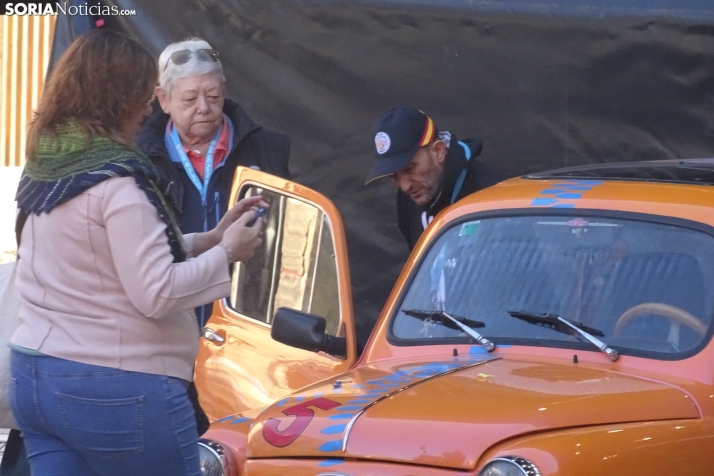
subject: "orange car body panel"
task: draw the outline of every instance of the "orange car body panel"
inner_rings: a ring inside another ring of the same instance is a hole
[[[486,462],[497,456],[518,455],[536,462],[543,476],[622,474],[632,476],[709,474],[714,466],[714,347],[710,341],[702,351],[684,360],[656,360],[625,355],[611,363],[602,352],[528,346],[501,346],[489,354],[477,345],[394,346],[387,341],[389,322],[414,266],[418,264],[444,226],[473,213],[549,206],[564,202],[578,209],[599,209],[673,217],[714,226],[714,188],[703,186],[667,184],[602,182],[594,185],[576,200],[564,200],[546,193],[557,186],[577,185],[581,181],[512,179],[470,196],[441,213],[422,236],[395,285],[361,357],[351,370],[334,366],[331,378],[303,388],[262,411],[234,415],[214,424],[206,437],[216,439],[229,449],[241,475],[291,475],[356,474],[445,476],[459,474],[477,474]],[[292,375],[300,369],[286,362],[284,375]],[[663,464],[662,452],[673,453]],[[224,414],[237,407],[226,403]],[[295,427],[302,429],[295,437]]]
[[[584,365],[512,358],[495,358],[477,353],[440,361],[384,362],[359,367],[338,377],[339,388],[331,380],[307,388],[263,412],[254,422],[248,438],[248,457],[323,457],[327,455],[381,461],[408,461],[422,465],[471,470],[477,465],[473,455],[479,455],[498,442],[519,435],[563,428],[643,421],[698,418],[699,412],[687,393],[668,384]],[[305,430],[287,446],[276,446],[272,436],[284,432],[296,420],[289,408],[305,408],[317,398],[336,402],[336,406],[324,411],[317,410]],[[272,434],[264,427],[272,422],[277,432]],[[429,415],[421,420],[418,415]]]

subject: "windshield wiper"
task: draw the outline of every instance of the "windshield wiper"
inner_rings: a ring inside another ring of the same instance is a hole
[[[541,314],[518,311],[507,311],[512,317],[516,317],[529,323],[548,327],[558,332],[571,335],[576,333],[583,337],[607,355],[608,359],[614,362],[619,359],[619,353],[594,336],[604,336],[603,332],[597,329],[586,326],[580,323],[565,319],[556,314],[545,313]]]
[[[495,344],[473,329],[476,328],[484,327],[485,323],[459,316],[453,316],[441,310],[424,310],[412,309],[410,310],[401,310],[407,315],[427,321],[437,322],[449,328],[461,330],[476,340],[480,344],[484,346],[489,353],[495,349]]]

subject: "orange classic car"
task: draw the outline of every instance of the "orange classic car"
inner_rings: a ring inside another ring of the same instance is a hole
[[[363,352],[357,356],[343,228],[338,213],[328,200],[309,189],[244,168],[237,173],[234,197],[260,193],[272,203],[264,251],[234,269],[234,294],[214,306],[214,315],[205,330],[196,373],[201,398],[214,423],[199,444],[204,475],[344,475],[497,476],[706,475],[714,473],[714,351],[712,319],[714,312],[714,159],[606,164],[569,168],[512,179],[469,196],[442,212],[424,233],[403,270]]]

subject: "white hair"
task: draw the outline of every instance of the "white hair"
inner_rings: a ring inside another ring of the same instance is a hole
[[[169,95],[173,82],[177,79],[211,73],[218,73],[224,82],[225,80],[222,65],[220,59],[216,61],[201,61],[196,54],[190,55],[189,60],[185,63],[177,65],[169,59],[174,52],[182,50],[188,50],[195,52],[200,49],[212,49],[212,46],[207,42],[199,38],[191,38],[187,40],[170,44],[163,51],[160,56],[158,61],[159,77],[159,86]]]

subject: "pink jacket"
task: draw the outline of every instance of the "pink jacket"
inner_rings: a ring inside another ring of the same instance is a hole
[[[118,177],[103,182],[45,214],[38,216],[31,214],[23,228],[16,279],[20,297],[20,325],[11,339],[11,343],[55,357],[101,366],[176,377],[191,381],[198,345],[198,329],[192,308],[229,296],[230,280],[226,254],[222,247],[215,247],[196,257],[192,257],[194,235],[184,235],[189,260],[174,264],[165,230],[166,226],[132,177]]]

